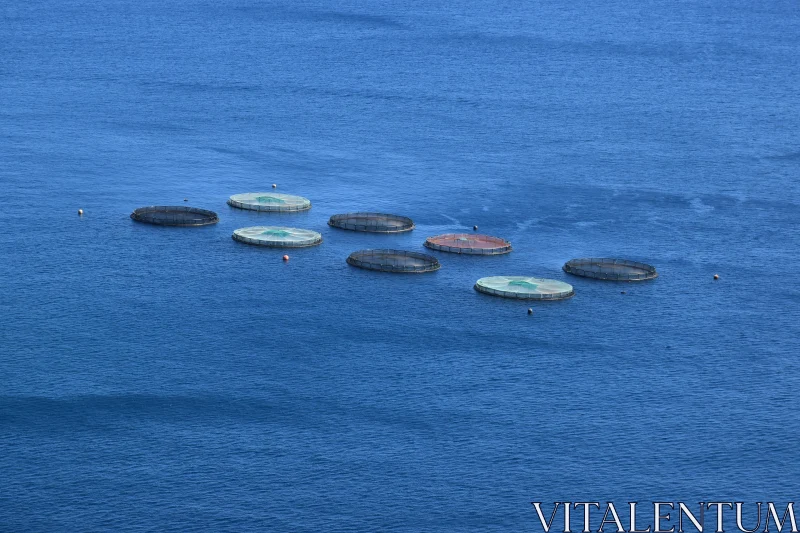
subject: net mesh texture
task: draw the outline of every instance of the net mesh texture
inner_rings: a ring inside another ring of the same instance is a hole
[[[338,214],[330,217],[328,224],[333,227],[355,231],[385,233],[394,233],[408,231],[414,229],[414,223],[410,218],[397,215],[371,212],[358,212],[354,213]]]
[[[508,298],[535,300],[560,300],[568,298],[574,295],[573,287],[567,283],[550,279],[520,276],[494,276],[479,279],[474,286],[476,290],[483,293]]]
[[[361,268],[386,272],[413,273],[431,272],[440,269],[440,264],[436,258],[425,254],[410,251],[386,249],[378,249],[374,250],[364,250],[353,252],[346,260],[351,265]]]
[[[503,239],[486,235],[466,234],[446,234],[427,238],[424,244],[428,248],[440,251],[455,253],[477,255],[498,255],[508,253],[512,250],[511,244],[507,241]]]
[[[256,226],[254,227],[240,228],[233,232],[232,238],[237,241],[253,245],[272,247],[280,247],[295,248],[313,246],[322,243],[322,236],[315,231],[297,228],[274,226]]]
[[[299,196],[269,192],[256,192],[254,193],[244,193],[231,196],[228,201],[228,204],[237,208],[249,210],[271,212],[295,212],[307,210],[311,208],[311,202],[306,198]]]
[[[136,209],[130,216],[133,220],[152,224],[170,226],[200,226],[212,224],[219,222],[218,216],[215,212],[207,210],[185,206],[149,206]]]
[[[564,271],[570,274],[596,279],[618,281],[638,281],[652,279],[658,276],[655,267],[642,263],[623,259],[605,258],[582,258],[568,261],[563,267]]]

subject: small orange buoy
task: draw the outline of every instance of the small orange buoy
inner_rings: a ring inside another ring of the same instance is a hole
[[[283,261],[287,261],[289,260],[289,256],[288,255],[284,255],[283,257]]]
[[[82,216],[84,212],[82,211],[84,210],[80,209],[78,211],[79,216]]]
[[[276,184],[272,184],[272,188],[277,188],[277,185]]]
[[[715,274],[714,274],[713,278],[714,280],[718,280],[719,279],[719,275]]]

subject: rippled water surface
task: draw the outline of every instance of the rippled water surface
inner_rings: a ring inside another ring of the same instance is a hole
[[[793,269],[800,251],[800,9],[795,2],[497,2],[149,1],[10,0],[0,10],[0,531],[536,531],[540,526],[529,501],[785,501],[797,498],[800,299]],[[511,255],[485,258],[436,253],[443,267],[433,274],[400,276],[360,270],[345,264],[348,253],[364,247],[420,250],[427,235],[471,231],[472,225],[513,242]],[[472,286],[479,277],[524,274],[570,281],[577,295],[568,301],[531,304],[478,294]],[[623,285],[569,277],[560,270],[566,259],[585,256],[620,256],[657,265],[661,277],[651,282]],[[322,232],[322,246],[288,252],[251,247],[231,240],[234,228],[284,224]],[[136,206],[179,204],[217,210],[221,223],[205,228],[164,228],[135,223],[127,217]],[[331,214],[361,210],[394,212],[414,218],[416,229],[404,235],[372,235],[328,228]],[[237,211],[224,203],[230,194],[271,189],[308,196],[314,208],[303,214],[271,215]]]

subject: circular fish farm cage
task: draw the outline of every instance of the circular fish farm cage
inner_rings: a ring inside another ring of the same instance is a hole
[[[413,222],[410,218],[396,215],[372,212],[357,212],[353,213],[339,214],[331,216],[328,222],[328,226],[355,231],[381,233],[398,233],[413,230],[415,226]]]
[[[512,247],[510,243],[503,239],[486,235],[466,234],[445,234],[427,238],[423,245],[431,249],[446,252],[475,255],[498,255],[508,253],[512,251]]]
[[[311,230],[296,228],[273,226],[257,226],[237,229],[233,232],[232,238],[237,241],[253,245],[272,247],[296,248],[314,246],[322,243],[322,238],[321,234]]]
[[[311,203],[309,199],[299,196],[270,192],[256,192],[254,193],[247,193],[237,194],[230,197],[227,203],[233,207],[248,210],[268,212],[298,212],[307,210],[311,208]]]
[[[557,280],[520,276],[494,276],[479,279],[474,287],[477,291],[487,294],[508,298],[532,300],[561,300],[569,298],[574,295],[573,287],[569,284]]]
[[[220,221],[218,216],[215,212],[203,209],[184,206],[149,206],[136,209],[131,213],[130,218],[136,221],[151,224],[169,226],[201,226],[214,224]]]
[[[569,274],[596,279],[618,281],[640,281],[657,278],[658,274],[654,266],[638,262],[622,259],[604,258],[582,258],[569,260],[562,269]]]
[[[347,259],[348,264],[361,268],[386,272],[407,273],[419,273],[437,271],[440,267],[440,263],[436,258],[425,254],[410,251],[386,249],[374,249],[353,252]]]

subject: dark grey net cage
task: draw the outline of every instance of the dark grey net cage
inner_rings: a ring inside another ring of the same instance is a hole
[[[183,206],[149,206],[136,209],[130,216],[133,220],[146,223],[169,226],[200,226],[218,223],[219,219],[215,212],[198,208]]]
[[[440,264],[436,258],[428,255],[409,251],[385,249],[375,249],[373,250],[364,250],[353,252],[347,259],[348,264],[361,268],[386,272],[411,273],[431,272],[440,269]]]
[[[397,215],[371,212],[358,212],[354,213],[338,214],[330,217],[328,224],[333,227],[355,231],[385,233],[394,233],[408,231],[414,229],[414,223],[410,218]]]
[[[655,267],[639,262],[621,259],[607,258],[582,258],[569,260],[562,269],[569,274],[603,280],[624,281],[635,281],[652,279],[658,276]]]

